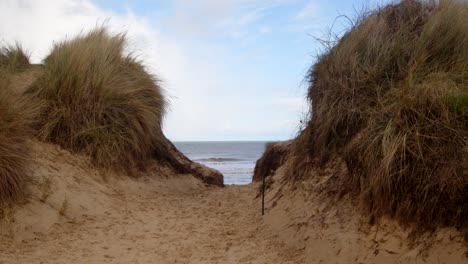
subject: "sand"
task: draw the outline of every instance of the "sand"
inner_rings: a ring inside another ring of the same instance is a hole
[[[167,168],[154,168],[137,179],[131,179],[122,175],[114,174],[104,177],[90,166],[89,161],[84,157],[72,155],[56,146],[34,142],[35,155],[34,176],[35,185],[31,185],[31,195],[24,205],[13,207],[5,222],[1,223],[0,250],[0,263],[274,263],[303,263],[301,250],[289,250],[276,235],[264,232],[259,201],[254,199],[256,190],[254,186],[228,186],[224,188],[206,186],[199,180],[189,175],[175,175]]]
[[[284,178],[289,168],[288,162],[273,175],[273,183],[271,188],[267,191],[266,202],[267,211],[263,221],[265,232],[278,235],[288,248],[292,249],[303,250],[305,263],[380,263],[384,264],[397,263],[445,263],[449,264],[462,263],[468,263],[468,244],[464,238],[464,234],[453,228],[443,228],[430,233],[425,233],[415,236],[410,226],[404,228],[394,220],[385,218],[373,225],[369,224],[369,219],[352,198],[345,196],[339,200],[334,199],[324,190],[322,182],[325,178],[332,175],[328,172],[311,172],[318,174],[312,179],[302,181],[293,186],[284,183]]]
[[[94,170],[88,158],[78,155],[73,155],[57,146],[38,142],[32,142],[34,160],[31,169],[33,178],[29,185],[29,197],[22,203],[3,210],[4,217],[0,224],[0,263],[274,263],[468,263],[468,247],[461,233],[449,227],[421,237],[412,244],[408,232],[392,220],[386,220],[377,225],[369,225],[367,220],[352,202],[345,198],[338,203],[320,196],[320,179],[328,175],[317,176],[314,181],[303,181],[295,187],[282,183],[288,168],[287,164],[280,168],[269,180],[271,184],[266,197],[266,216],[261,216],[258,192],[260,185],[212,187],[189,174],[177,174],[169,168],[162,167],[155,163],[137,178],[130,178],[117,172],[105,172]]]

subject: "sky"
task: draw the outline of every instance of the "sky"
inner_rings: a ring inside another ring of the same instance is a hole
[[[315,0],[171,0],[154,1],[146,0],[0,0],[0,45],[19,43],[30,53],[32,62],[39,63],[50,51],[53,44],[87,32],[99,25],[104,25],[112,32],[126,32],[128,37],[127,51],[137,55],[144,63],[148,70],[159,79],[169,102],[169,108],[165,117],[163,128],[169,139],[176,141],[286,140],[295,136],[308,109],[305,97],[307,86],[303,77],[324,48],[315,38],[325,38],[330,31],[338,35],[351,25],[347,17],[353,18],[362,10],[381,5],[383,0],[329,1]]]

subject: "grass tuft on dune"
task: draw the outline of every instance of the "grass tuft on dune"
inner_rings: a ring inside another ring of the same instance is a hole
[[[386,215],[397,218],[403,223],[416,223],[423,227],[452,226],[468,228],[468,118],[467,114],[468,78],[468,3],[455,1],[414,1],[410,0],[386,6],[359,18],[351,29],[319,58],[317,63],[310,69],[308,97],[311,107],[310,119],[294,143],[295,169],[294,178],[313,177],[310,173],[305,173],[310,166],[325,166],[331,159],[340,158],[346,163],[349,173],[345,176],[334,176],[328,180],[330,185],[338,186],[339,194],[350,193],[366,205],[372,218]]]
[[[19,44],[7,46],[0,48],[0,69],[4,70],[13,71],[21,70],[30,64],[29,60],[29,56],[22,48]]]
[[[24,194],[24,185],[28,175],[28,165],[30,161],[30,149],[28,141],[31,131],[30,126],[32,119],[32,112],[30,107],[26,104],[24,100],[20,99],[16,96],[13,96],[9,88],[10,81],[8,76],[4,72],[0,72],[0,205],[21,198]]]
[[[141,62],[131,55],[124,55],[126,40],[124,34],[111,35],[105,28],[97,28],[87,34],[56,44],[44,61],[44,72],[26,92],[41,102],[42,108],[40,116],[36,125],[40,139],[58,144],[67,149],[89,155],[97,166],[104,168],[119,168],[132,172],[134,168],[143,169],[149,160],[158,155],[163,155],[163,136],[161,130],[161,124],[164,113],[165,103],[161,89],[156,78],[147,72]]]

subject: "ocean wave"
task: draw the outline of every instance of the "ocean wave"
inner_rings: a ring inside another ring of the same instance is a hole
[[[231,162],[242,161],[242,159],[230,158],[207,158],[203,159],[197,159],[194,161],[203,162]]]
[[[252,175],[253,173],[253,169],[249,169],[231,168],[218,168],[218,170],[224,174],[235,175]]]

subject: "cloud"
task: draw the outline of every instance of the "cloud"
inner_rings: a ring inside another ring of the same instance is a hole
[[[53,0],[47,1],[47,5],[43,2],[31,0],[13,1],[15,0],[5,0],[0,3],[0,15],[1,19],[0,30],[0,35],[3,43],[15,41],[18,41],[31,51],[33,61],[37,63],[50,51],[53,43],[74,37],[98,26],[104,24],[112,31],[121,32],[128,32],[130,39],[137,45],[144,45],[154,47],[158,47],[161,51],[151,55],[159,57],[167,53],[164,49],[169,48],[172,55],[174,52],[173,44],[165,43],[160,33],[152,27],[147,19],[131,13],[123,15],[119,15],[110,11],[101,9],[90,1],[82,1]]]
[[[136,15],[130,12],[122,15],[100,8],[92,2],[79,0],[72,1],[64,0],[51,0],[46,3],[33,0],[25,0],[19,1],[8,0],[0,2],[0,34],[3,44],[11,43],[17,41],[32,53],[32,61],[37,64],[48,54],[54,42],[58,42],[90,30],[103,23],[112,31],[119,32],[124,31],[128,33],[129,45],[129,51],[135,51],[138,56],[143,59],[149,70],[160,78],[170,97],[193,97],[195,93],[204,93],[204,88],[211,86],[201,81],[195,81],[195,85],[190,79],[198,79],[192,75],[199,71],[203,71],[203,63],[200,63],[199,68],[193,66],[179,46],[176,40],[164,37],[151,23],[147,18]],[[190,86],[194,85],[198,87],[195,89]]]
[[[262,34],[268,34],[272,32],[272,28],[268,26],[260,26],[258,29],[258,31]]]
[[[250,26],[258,22],[273,8],[292,3],[298,0],[225,0],[221,1],[217,0],[174,0],[174,7],[175,13],[168,17],[166,22],[169,28],[173,28],[184,34],[193,35],[197,35],[201,34],[211,36],[227,35],[236,38],[247,35]]]
[[[293,19],[296,20],[303,20],[315,18],[320,10],[319,7],[319,5],[315,2],[317,1],[310,1],[295,15]]]
[[[172,140],[283,139],[292,135],[294,121],[301,111],[293,106],[298,100],[275,105],[270,104],[278,97],[287,98],[283,93],[268,93],[268,82],[259,78],[257,73],[248,73],[241,76],[242,65],[237,65],[237,57],[233,56],[230,50],[210,41],[210,34],[223,35],[226,31],[237,32],[240,39],[251,30],[255,33],[261,32],[266,34],[272,31],[268,25],[256,25],[263,15],[270,9],[288,2],[289,0],[266,1],[254,0],[232,0],[220,1],[210,0],[188,1],[176,0],[165,22],[159,23],[163,18],[154,19],[136,14],[130,10],[120,13],[100,7],[91,0],[50,0],[46,1],[26,0],[2,0],[0,4],[0,38],[1,44],[11,43],[17,41],[32,53],[33,62],[38,63],[49,53],[53,43],[71,38],[104,23],[113,32],[126,32],[129,40],[128,51],[134,51],[145,63],[149,70],[160,78],[171,103],[164,127],[165,132]],[[191,31],[194,35],[186,36],[186,31]],[[262,94],[258,97],[252,96],[257,92]],[[243,52],[240,48],[235,52]],[[279,107],[285,107],[284,111]]]
[[[304,97],[296,96],[291,96],[289,97],[277,98],[271,101],[271,104],[272,108],[279,108],[285,110],[283,111],[288,111],[300,113],[305,113],[308,108],[308,104],[305,98]]]

